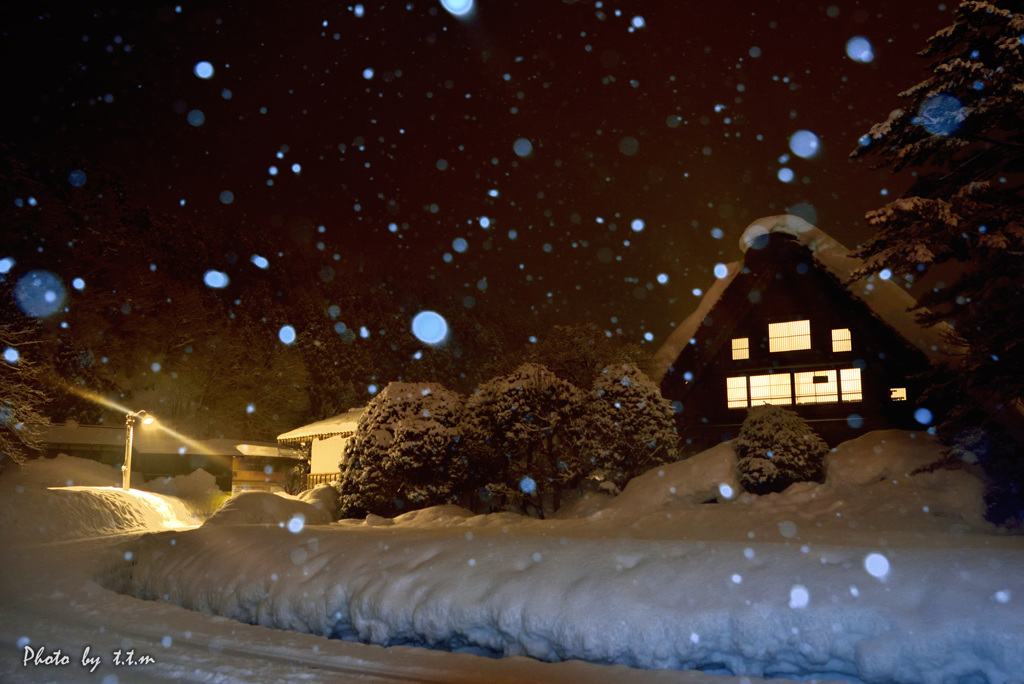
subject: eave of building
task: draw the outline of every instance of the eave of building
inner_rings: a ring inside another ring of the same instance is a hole
[[[307,442],[315,440],[322,440],[334,437],[349,437],[353,435],[355,430],[349,431],[330,431],[326,432],[302,433],[301,435],[287,436],[282,435],[277,438],[278,444],[287,444]]]

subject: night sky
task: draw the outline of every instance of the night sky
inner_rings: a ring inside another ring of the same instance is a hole
[[[901,103],[896,94],[921,80],[927,63],[916,55],[931,34],[952,21],[952,6],[905,0],[821,3],[644,1],[581,2],[484,0],[462,18],[432,0],[387,3],[249,2],[152,5],[145,3],[69,3],[4,9],[5,96],[3,137],[14,152],[70,159],[58,178],[77,170],[121,176],[134,200],[229,234],[270,231],[286,236],[290,257],[354,267],[344,277],[374,278],[377,272],[400,273],[399,287],[443,295],[477,313],[514,308],[549,324],[590,322],[653,349],[698,303],[697,289],[710,286],[715,263],[739,259],[738,235],[756,217],[796,212],[851,247],[870,235],[862,215],[903,191],[910,181],[847,158],[859,137]],[[793,154],[789,140],[799,130],[817,135],[818,152],[808,159]],[[846,45],[859,35],[870,44],[869,62],[851,58]],[[209,267],[231,273],[232,265],[211,253]],[[424,295],[423,309],[439,306]]]

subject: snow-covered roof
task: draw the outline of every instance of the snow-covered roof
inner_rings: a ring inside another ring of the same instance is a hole
[[[742,266],[741,262],[732,262],[727,265],[727,272],[725,277],[717,279],[707,291],[696,309],[679,325],[672,332],[654,355],[652,361],[651,378],[656,382],[660,382],[686,346],[695,335],[702,322],[721,298],[726,289],[740,271]]]
[[[186,437],[146,426],[137,426],[133,432],[134,447],[137,452],[159,454],[252,455],[258,453],[271,456],[288,456],[281,453],[276,443],[268,442],[253,442],[243,443],[239,438],[216,438],[204,440],[193,440]],[[125,426],[97,425],[82,425],[72,420],[65,423],[54,423],[47,426],[41,440],[52,447],[71,446],[118,449],[124,449],[126,432]]]
[[[865,265],[863,260],[852,255],[851,251],[819,228],[794,215],[777,215],[758,219],[747,227],[740,239],[740,247],[744,253],[763,236],[773,233],[784,233],[794,237],[811,252],[815,260],[846,287],[850,293],[865,303],[873,313],[910,343],[922,351],[932,362],[957,367],[964,348],[949,340],[955,339],[952,329],[944,322],[926,328],[917,321],[917,313],[910,311],[918,302],[896,282],[872,275],[851,281],[852,275]],[[652,377],[656,381],[660,381],[696,333],[702,322],[717,303],[742,267],[741,261],[727,264],[727,273],[709,288],[695,311],[674,330],[654,355]]]
[[[279,444],[302,442],[338,436],[345,436],[355,432],[359,419],[365,410],[365,407],[350,410],[344,413],[300,427],[277,436],[277,440]]]

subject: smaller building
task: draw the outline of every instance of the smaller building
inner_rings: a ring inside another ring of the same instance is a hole
[[[268,445],[238,444],[232,457],[231,490],[232,494],[245,491],[292,492],[300,487],[294,484],[296,467],[303,461],[302,457],[295,451]]]
[[[340,473],[340,464],[345,444],[354,433],[366,408],[356,408],[335,416],[303,426],[277,436],[278,447],[292,447],[306,443],[310,444],[310,473],[308,486],[330,481]]]
[[[138,474],[146,481],[161,477],[174,477],[202,469],[214,475],[220,488],[225,491],[238,491],[233,477],[235,472],[250,472],[250,466],[256,467],[256,461],[243,462],[249,453],[255,458],[267,458],[272,451],[276,461],[259,463],[260,478],[254,476],[245,482],[247,488],[273,489],[278,485],[276,473],[291,470],[302,459],[290,449],[281,449],[275,443],[259,442],[244,443],[241,439],[220,438],[205,440],[194,440],[147,426],[139,426],[134,430],[132,468],[133,475]],[[42,437],[44,457],[53,458],[61,454],[93,460],[119,469],[125,461],[125,426],[95,425],[81,425],[74,421],[49,424]],[[266,470],[269,465],[272,478]]]

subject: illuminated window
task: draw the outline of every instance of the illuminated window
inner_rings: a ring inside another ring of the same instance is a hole
[[[729,408],[748,408],[746,377],[729,377],[727,380],[727,399]]]
[[[753,376],[749,377],[751,404],[755,406],[764,404],[783,405],[792,404],[791,377],[790,373],[778,373],[769,375]]]
[[[837,352],[852,351],[852,341],[851,334],[849,329],[834,329],[831,331],[832,337],[832,351]]]
[[[907,401],[907,392],[906,388],[902,387],[895,387],[890,389],[890,399],[893,401]]]
[[[862,391],[860,369],[856,368],[840,369],[840,388],[842,400],[853,402],[862,400]]]
[[[732,359],[735,360],[749,359],[749,343],[748,338],[732,338]]]
[[[839,402],[837,378],[836,370],[821,370],[823,371],[803,372],[795,373],[794,377],[795,385],[796,404],[827,403]]]
[[[802,320],[779,323],[769,324],[769,352],[781,352],[807,349],[811,349],[810,328],[810,320]]]

